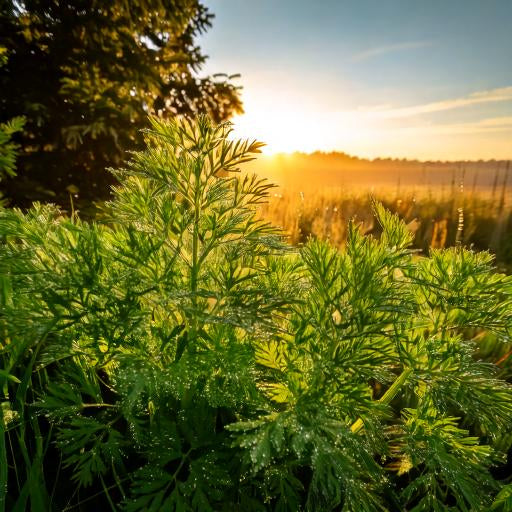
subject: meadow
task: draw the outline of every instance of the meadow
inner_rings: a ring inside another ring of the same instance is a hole
[[[317,154],[309,155],[286,155],[257,160],[250,169],[278,184],[270,195],[268,202],[259,209],[262,217],[283,228],[290,243],[300,246],[310,237],[328,240],[339,248],[346,243],[348,221],[355,221],[364,233],[379,235],[380,229],[374,214],[373,204],[377,201],[404,221],[414,235],[413,247],[426,256],[431,249],[461,245],[478,250],[488,250],[495,255],[497,267],[508,272],[512,267],[512,179],[509,162],[476,162],[434,163],[382,160],[373,162],[348,157],[342,154]]]

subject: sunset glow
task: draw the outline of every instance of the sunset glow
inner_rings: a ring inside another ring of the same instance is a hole
[[[476,158],[487,159],[498,158],[506,159],[512,155],[509,143],[512,139],[512,116],[499,116],[464,122],[433,123],[424,117],[432,113],[462,110],[469,107],[497,102],[506,103],[512,102],[512,87],[477,92],[464,97],[445,100],[428,104],[403,107],[380,106],[343,111],[323,111],[303,98],[280,96],[257,96],[248,91],[244,97],[245,113],[234,118],[234,134],[238,137],[259,139],[267,143],[264,150],[266,154],[341,150],[364,157],[371,158],[383,156],[429,159],[469,159],[469,146],[475,151],[474,143],[478,144]]]
[[[238,137],[257,138],[267,143],[266,154],[286,152],[340,151],[368,158],[387,157],[431,160],[512,159],[512,40],[507,19],[512,13],[512,4],[502,2],[489,4],[468,0],[463,11],[456,4],[405,6],[399,2],[378,2],[374,1],[309,3],[304,1],[262,2],[256,4],[223,0],[210,0],[209,5],[216,14],[215,25],[218,29],[205,36],[203,45],[211,56],[206,65],[207,70],[221,68],[240,73],[245,114],[233,119]]]

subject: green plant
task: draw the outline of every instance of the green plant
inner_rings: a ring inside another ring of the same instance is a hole
[[[6,177],[11,177],[15,176],[16,160],[20,146],[12,140],[14,134],[21,131],[25,123],[25,117],[18,116],[6,122],[0,123],[0,181]],[[0,68],[6,65],[8,59],[6,49],[0,46]]]
[[[19,149],[19,145],[12,141],[12,135],[22,130],[25,121],[23,117],[16,117],[5,123],[0,123],[0,178],[7,176],[15,176],[16,163],[16,159]]]
[[[475,360],[475,336],[488,332],[508,344],[511,324],[512,279],[493,272],[491,255],[461,248],[435,251],[429,258],[415,258],[409,247],[412,237],[405,225],[379,205],[374,206],[383,231],[378,241],[350,224],[346,249],[340,252],[324,242],[311,241],[299,252],[284,243],[279,231],[259,219],[256,211],[271,186],[255,177],[233,174],[260,149],[260,143],[229,140],[229,124],[217,125],[202,116],[196,122],[182,119],[166,122],[154,119],[145,134],[148,149],[134,154],[126,168],[115,172],[120,184],[101,224],[63,216],[55,207],[35,205],[28,213],[5,209],[0,214],[1,339],[2,431],[0,450],[0,501],[7,510],[86,510],[96,508],[133,511],[386,510],[487,510],[502,486],[488,471],[500,462],[512,416],[511,388],[496,376],[494,366]],[[508,499],[505,486],[494,503],[497,508]]]

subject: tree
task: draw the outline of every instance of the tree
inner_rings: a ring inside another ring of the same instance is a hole
[[[150,0],[105,2],[101,0],[31,0],[23,1],[3,1],[0,10],[0,45],[7,47],[10,57],[0,76],[0,122],[24,114],[27,118],[24,134],[19,138],[22,148],[19,160],[19,177],[2,185],[15,204],[26,206],[35,199],[49,200],[69,207],[69,192],[78,195],[81,201],[107,197],[114,177],[105,168],[120,165],[129,150],[141,149],[142,141],[141,128],[147,124],[147,114],[155,113],[164,117],[205,112],[218,122],[241,110],[239,92],[232,82],[233,76],[219,75],[199,79],[197,75],[206,58],[194,40],[210,26],[213,16],[198,0]]]

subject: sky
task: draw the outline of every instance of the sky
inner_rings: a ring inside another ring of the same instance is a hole
[[[242,75],[235,82],[241,86],[245,113],[233,119],[236,136],[267,142],[266,152],[320,151],[340,151],[363,157],[419,158],[423,160],[512,159],[512,0],[204,0],[204,4],[215,14],[212,28],[197,41],[209,59],[201,73],[222,73]]]

